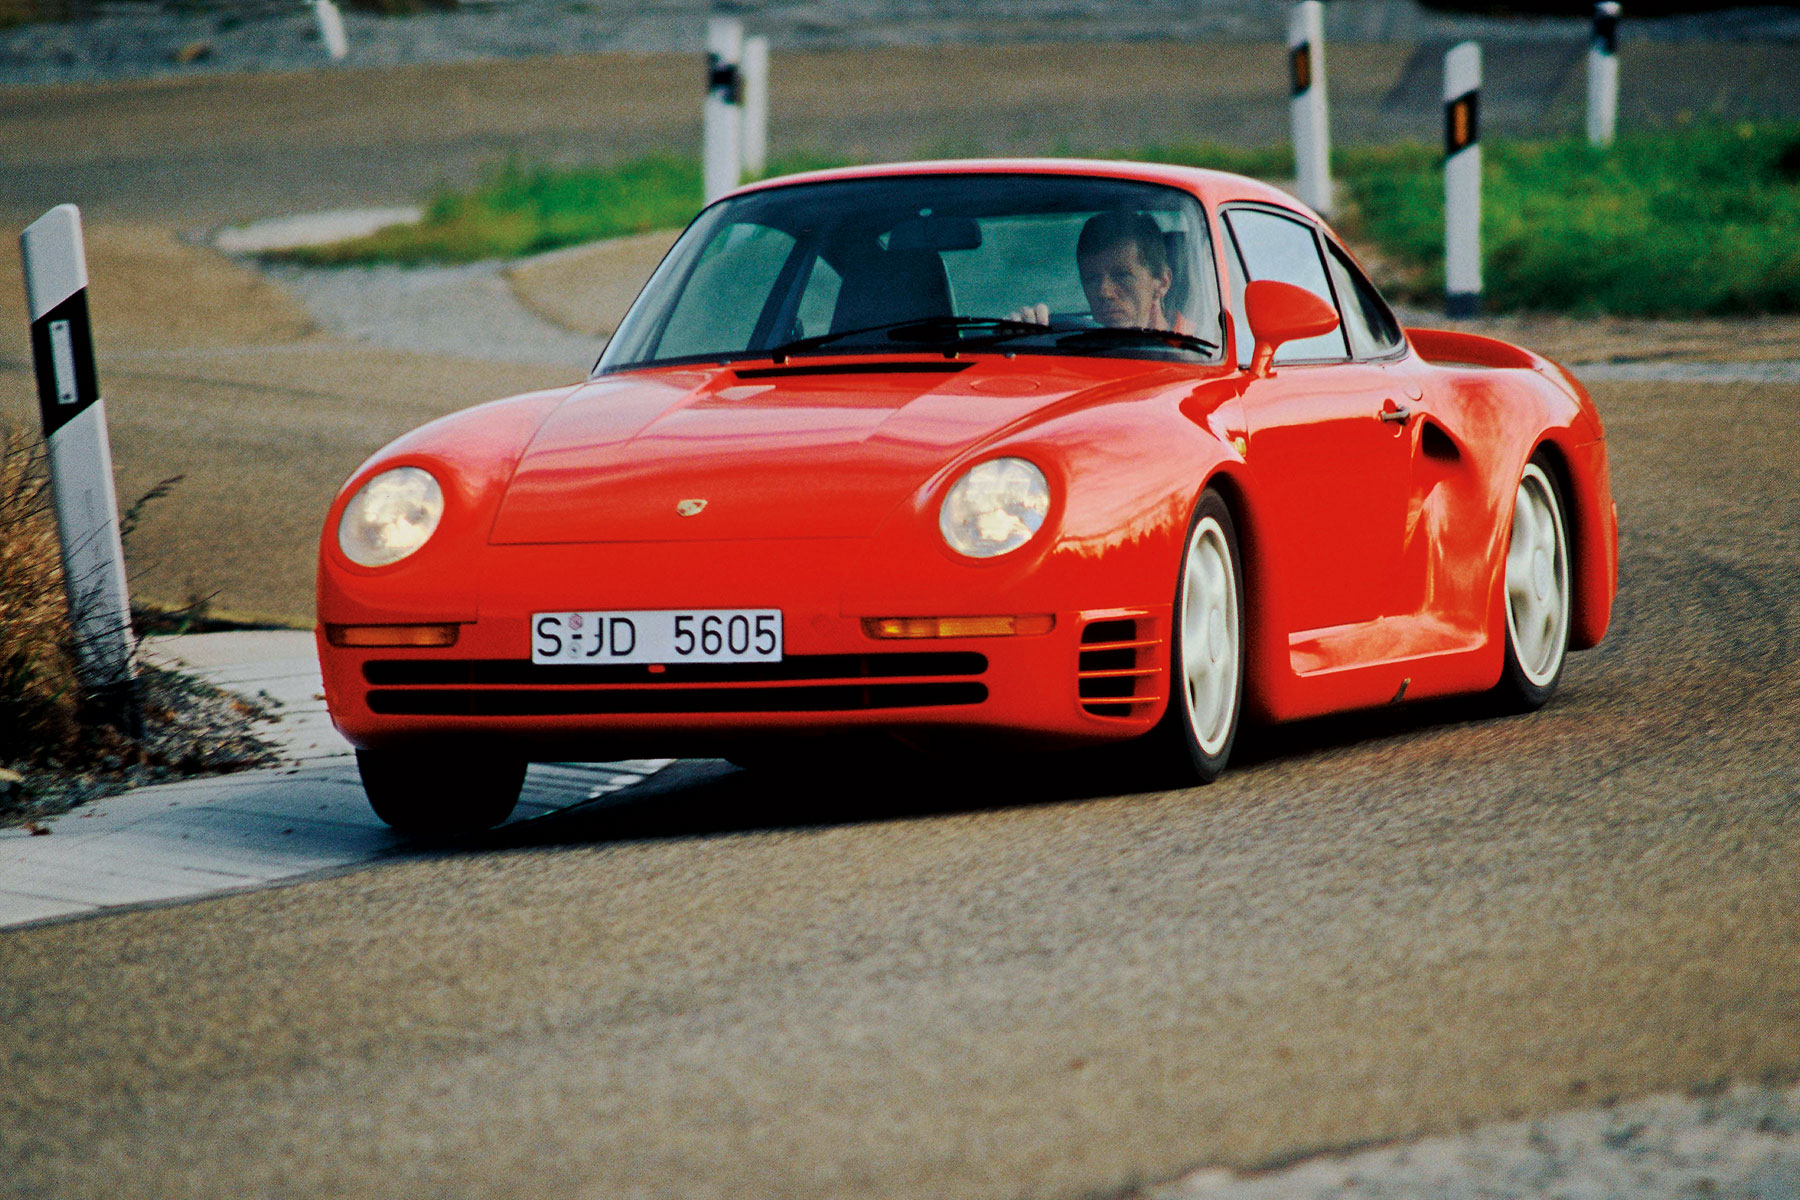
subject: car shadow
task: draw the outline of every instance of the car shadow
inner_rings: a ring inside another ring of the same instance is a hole
[[[1047,755],[992,758],[978,765],[955,758],[855,766],[742,769],[722,760],[680,760],[639,784],[602,798],[497,829],[468,845],[488,849],[691,838],[880,822],[1077,801],[1121,794],[1121,774],[1082,751]]]
[[[1412,734],[1486,722],[1503,717],[1491,696],[1480,695],[1437,699],[1310,718],[1266,727],[1241,729],[1228,772]]]
[[[639,784],[601,798],[507,826],[454,845],[465,850],[491,850],[697,838],[914,819],[1152,794],[1186,793],[1203,800],[1210,790],[1187,782],[1176,773],[1152,768],[1130,745],[1048,753],[809,765],[797,753],[791,765],[745,770],[722,760],[680,760]],[[1496,715],[1491,701],[1479,697],[1434,701],[1324,717],[1243,732],[1222,783],[1254,788],[1260,766],[1291,762],[1338,749],[1490,720]]]

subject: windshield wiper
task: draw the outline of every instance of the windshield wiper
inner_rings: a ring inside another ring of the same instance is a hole
[[[1053,333],[1052,327],[1035,323],[1001,318],[958,316],[934,316],[880,324],[863,328],[835,331],[794,340],[773,348],[768,354],[777,362],[792,354],[822,347],[831,343],[884,333],[890,341],[925,344],[948,342],[958,347],[984,346],[1013,338]],[[954,335],[982,331],[986,336],[966,341]]]
[[[1075,348],[1087,346],[1112,346],[1149,343],[1156,343],[1209,355],[1218,351],[1218,346],[1214,343],[1194,335],[1177,331],[1134,327],[1098,327],[1065,334],[1057,338],[1055,343],[1058,348]]]

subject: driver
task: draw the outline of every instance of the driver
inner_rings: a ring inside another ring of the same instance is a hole
[[[1172,319],[1162,306],[1174,280],[1162,232],[1153,218],[1143,212],[1103,212],[1087,220],[1077,241],[1076,258],[1081,284],[1094,319],[1100,326],[1192,332],[1186,318],[1177,312]],[[1050,325],[1050,309],[1041,301],[1012,312],[1007,319]]]

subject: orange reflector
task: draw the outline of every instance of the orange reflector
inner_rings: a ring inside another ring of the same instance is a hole
[[[327,641],[334,647],[447,647],[456,645],[460,628],[455,624],[381,625],[328,625],[326,629]]]
[[[1054,627],[1054,615],[885,618],[864,618],[862,624],[866,636],[879,639],[953,638],[1039,635],[1049,633]]]

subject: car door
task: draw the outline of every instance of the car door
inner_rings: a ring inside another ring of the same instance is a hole
[[[1397,614],[1421,617],[1406,644],[1415,654],[1462,647],[1482,638],[1496,542],[1496,522],[1510,520],[1510,508],[1496,512],[1489,477],[1497,465],[1484,459],[1500,441],[1500,412],[1476,390],[1445,386],[1442,370],[1407,352],[1405,339],[1392,312],[1348,254],[1327,239],[1327,263],[1342,303],[1345,323],[1354,355],[1382,365],[1395,404],[1405,410],[1403,439],[1408,457],[1401,556],[1395,578]]]
[[[1403,536],[1409,453],[1389,380],[1378,362],[1357,360],[1343,324],[1331,333],[1281,346],[1269,377],[1248,381],[1243,400],[1249,434],[1247,464],[1256,477],[1267,541],[1263,550],[1285,581],[1275,594],[1279,612],[1269,614],[1291,638],[1308,631],[1367,624],[1396,611],[1396,579]],[[1240,366],[1248,362],[1250,338],[1242,301],[1246,281],[1270,279],[1306,288],[1344,312],[1331,282],[1317,228],[1297,215],[1266,207],[1238,205],[1223,210],[1230,241],[1226,257],[1235,327],[1239,330]]]
[[[1394,408],[1389,420],[1406,452],[1401,543],[1394,580],[1394,614],[1426,614],[1447,600],[1447,567],[1434,536],[1461,516],[1457,489],[1440,487],[1457,465],[1462,449],[1446,434],[1441,414],[1433,417],[1432,370],[1420,360],[1407,357],[1405,340],[1394,314],[1348,253],[1329,238],[1323,239],[1327,268],[1340,303],[1340,312],[1353,358],[1380,365],[1387,382],[1387,400]]]

